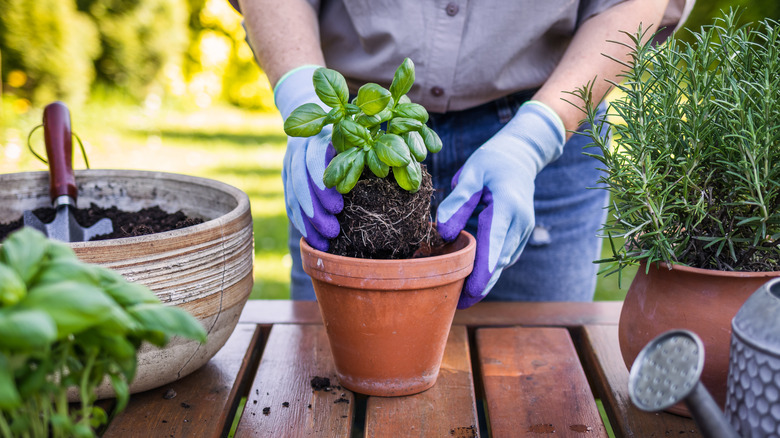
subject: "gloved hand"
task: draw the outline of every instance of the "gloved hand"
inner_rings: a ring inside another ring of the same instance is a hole
[[[328,126],[315,136],[306,138],[289,137],[282,170],[286,208],[288,217],[310,245],[325,252],[329,246],[328,240],[336,237],[339,232],[339,225],[335,215],[343,209],[343,197],[334,188],[328,189],[323,182],[323,172],[335,154],[331,141],[332,126]],[[331,110],[321,102],[315,92],[312,77],[318,66],[303,66],[290,71],[281,78],[274,89],[275,102],[284,120],[299,106],[306,103],[317,103],[327,111]]]
[[[486,208],[478,216],[477,245],[474,268],[464,285],[457,308],[469,307],[484,298],[496,283],[503,269],[517,261],[535,226],[533,201],[535,176],[541,169],[561,155],[565,139],[565,129],[559,116],[549,107],[539,101],[529,101],[522,105],[514,117],[488,141],[473,153],[453,178],[453,191],[441,203],[437,211],[438,230],[445,240],[455,239],[479,203],[484,204]]]

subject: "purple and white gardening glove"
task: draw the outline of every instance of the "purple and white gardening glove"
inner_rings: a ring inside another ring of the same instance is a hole
[[[282,170],[286,208],[288,217],[295,227],[312,247],[324,251],[329,247],[328,239],[335,238],[339,232],[339,225],[335,215],[343,209],[343,196],[334,188],[327,189],[323,182],[323,172],[335,154],[335,150],[330,142],[332,127],[328,126],[315,136],[306,138],[289,137]],[[274,89],[275,102],[284,120],[299,106],[306,103],[315,103],[329,111],[316,94],[312,80],[314,71],[320,66],[303,66],[290,71],[281,78]]]
[[[478,216],[477,245],[474,268],[464,285],[457,308],[467,308],[484,298],[496,283],[503,269],[515,263],[527,242],[535,225],[533,200],[535,178],[538,172],[561,155],[565,139],[564,125],[558,115],[549,107],[539,101],[529,101],[522,105],[514,117],[498,132],[472,154],[453,178],[453,191],[441,203],[437,211],[438,230],[445,240],[455,239],[479,203],[486,206]]]

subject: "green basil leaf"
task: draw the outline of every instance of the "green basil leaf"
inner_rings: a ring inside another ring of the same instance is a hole
[[[49,240],[46,250],[46,258],[50,261],[56,261],[61,259],[70,260],[78,260],[78,258],[73,250],[66,244],[51,240]]]
[[[94,432],[89,425],[81,423],[77,423],[72,425],[72,429],[69,429],[68,432],[71,433],[73,438],[92,438],[95,436]],[[70,424],[71,419],[65,416],[63,423],[66,424]],[[52,421],[56,416],[56,415],[52,417]],[[54,421],[51,422],[54,423]]]
[[[300,106],[293,111],[284,122],[284,131],[288,136],[297,137],[309,137],[318,134],[323,128],[325,119],[327,115],[323,109],[318,105],[314,103],[307,103]]]
[[[396,106],[397,107],[393,110],[398,117],[409,118],[417,120],[424,124],[429,120],[429,115],[426,109],[421,105],[414,103],[403,103]]]
[[[340,121],[345,117],[346,113],[345,109],[342,107],[335,107],[328,113],[323,122],[323,125],[327,125],[336,123]]]
[[[389,91],[377,84],[373,83],[367,83],[361,87],[358,91],[356,103],[365,114],[371,116],[380,112],[387,107],[391,100],[391,95]]]
[[[369,129],[381,124],[381,119],[380,114],[383,112],[379,112],[381,113],[370,116],[365,114],[361,114],[361,115],[357,117],[356,122],[361,125]]]
[[[340,122],[342,134],[343,133],[347,143],[354,146],[361,147],[365,146],[371,139],[371,136],[369,132],[365,127],[354,121],[347,118]]]
[[[415,80],[415,74],[414,65],[410,58],[406,58],[396,70],[390,87],[391,94],[395,101],[399,102],[399,98],[409,92]]]
[[[413,193],[418,192],[422,178],[422,172],[420,164],[416,161],[413,160],[409,165],[402,167],[393,167],[393,173],[396,181],[403,189]]]
[[[10,349],[20,351],[27,351],[44,348],[54,342],[57,338],[57,327],[52,317],[43,310],[35,309],[5,309],[0,312],[0,350]]]
[[[382,178],[386,177],[389,172],[389,166],[381,161],[378,157],[375,150],[373,148],[366,153],[366,161],[369,168],[377,177]]]
[[[424,125],[418,120],[410,118],[396,117],[389,121],[388,126],[388,132],[392,134],[400,134],[412,131],[420,131]]]
[[[365,166],[365,158],[366,152],[359,150],[352,154],[353,158],[349,168],[345,177],[337,184],[336,188],[339,193],[344,194],[349,193],[359,180]]]
[[[375,141],[374,148],[380,160],[389,166],[396,167],[406,166],[412,160],[408,146],[400,136],[393,134],[384,134]]]
[[[112,374],[111,373],[110,378],[111,384],[115,392],[117,397],[117,404],[115,408],[115,412],[121,412],[126,406],[129,401],[130,394],[129,391],[129,386],[126,380],[123,379],[119,376]],[[130,376],[131,378],[134,376]]]
[[[144,303],[160,303],[159,298],[147,287],[141,284],[129,282],[117,272],[104,268],[96,267],[95,272],[98,277],[98,281],[101,288],[115,301],[124,308],[137,304]]]
[[[322,67],[315,70],[313,76],[313,81],[316,93],[322,102],[333,108],[339,107],[348,103],[349,94],[346,81],[340,73],[334,70]]]
[[[361,112],[360,108],[356,105],[352,103],[349,103],[345,105],[346,113],[349,115],[355,115]]]
[[[104,424],[106,424],[108,420],[108,416],[103,408],[99,406],[93,406],[91,410],[91,416],[89,424],[93,429],[97,429]],[[118,412],[122,410],[117,410]]]
[[[0,263],[4,263],[16,272],[19,277],[23,280],[25,284],[29,284],[32,279],[38,272],[43,261],[50,242],[43,234],[28,227],[23,227],[22,229],[13,233],[6,238],[0,247]]]
[[[99,278],[94,266],[86,264],[77,259],[62,258],[58,258],[54,260],[43,264],[39,273],[33,280],[33,286],[39,286],[58,283],[64,281],[75,281],[73,282],[95,285],[99,284]]]
[[[354,159],[354,154],[360,150],[359,148],[352,147],[334,157],[325,169],[323,177],[323,182],[326,187],[330,188],[334,187],[346,177],[349,170]]]
[[[186,311],[179,307],[156,304],[138,304],[128,309],[128,313],[138,321],[146,330],[164,333],[167,335],[176,335],[195,340],[205,344],[207,337],[207,333],[199,321]]]
[[[428,127],[424,125],[420,132],[424,141],[425,145],[429,152],[434,153],[439,152],[442,148],[442,142],[440,138],[436,132]]]
[[[90,327],[100,324],[111,316],[118,305],[99,288],[89,284],[79,283],[72,281],[64,281],[31,288],[25,298],[16,305],[23,309],[38,309],[47,312],[52,318],[57,326],[59,339],[78,333]]]
[[[22,400],[15,383],[14,374],[10,366],[8,359],[5,355],[0,355],[0,410],[10,410],[22,404]],[[5,415],[4,413],[0,413],[0,415]]]
[[[404,133],[402,137],[408,146],[411,154],[416,161],[420,162],[424,161],[427,155],[427,151],[422,137],[419,132],[411,131],[413,132]]]
[[[381,124],[389,120],[393,117],[393,112],[389,108],[385,108],[385,109],[374,115],[370,116],[364,114],[360,115],[357,119],[357,123],[368,128],[372,128]]]
[[[405,104],[412,103],[411,99],[406,95],[402,95],[398,100],[398,104]]]
[[[348,147],[343,133],[341,127],[341,123],[334,124],[331,136],[331,141],[337,154],[344,152]]]
[[[24,282],[16,272],[16,271],[5,265],[0,264],[0,307],[12,306],[22,299],[27,293],[27,288]]]

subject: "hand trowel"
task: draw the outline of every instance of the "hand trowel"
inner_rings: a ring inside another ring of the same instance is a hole
[[[72,137],[70,115],[66,106],[61,102],[55,102],[46,106],[43,113],[43,121],[44,135],[50,175],[50,195],[52,202],[52,207],[57,211],[54,220],[49,223],[44,223],[30,211],[23,211],[23,224],[43,232],[48,237],[58,241],[71,242],[88,241],[96,236],[113,233],[113,227],[111,221],[105,217],[90,227],[83,227],[76,221],[73,211],[77,206],[76,202],[78,191],[72,166]]]

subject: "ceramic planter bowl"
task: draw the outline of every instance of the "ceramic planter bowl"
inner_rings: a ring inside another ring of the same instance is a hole
[[[645,264],[641,264],[626,296],[619,321],[619,340],[622,356],[629,369],[644,346],[661,333],[674,329],[687,329],[697,334],[703,342],[705,350],[705,362],[701,380],[722,411],[726,400],[731,334],[731,321],[748,298],[765,283],[772,278],[780,276],[780,272],[732,272],[701,269],[676,265],[670,270],[666,264],[652,265],[649,272],[645,274]],[[689,415],[687,408],[681,403],[668,410],[683,415]]]
[[[242,309],[252,289],[253,243],[251,212],[247,195],[235,187],[213,180],[169,173],[122,170],[76,170],[79,209],[94,203],[103,208],[115,206],[124,211],[133,211],[157,205],[167,212],[183,211],[187,216],[204,219],[203,223],[183,229],[135,237],[69,244],[81,260],[114,269],[130,281],[147,285],[165,304],[179,306],[194,315],[208,332],[208,342],[202,345],[195,341],[175,338],[162,350],[145,343],[139,352],[137,374],[130,386],[131,392],[139,392],[160,386],[187,375],[205,364],[225,343],[235,327]],[[0,222],[8,222],[20,218],[23,211],[50,206],[48,172],[26,172],[0,175]],[[101,385],[98,397],[113,396],[110,385]]]
[[[333,355],[338,378],[343,387],[362,394],[384,396],[397,396],[418,393],[433,386],[437,378],[451,324],[465,277],[471,272],[476,248],[475,239],[468,233],[462,232],[455,241],[447,245],[442,253],[431,257],[399,260],[373,260],[338,256],[315,250],[302,239],[301,250],[304,270],[312,277],[315,291]]]

